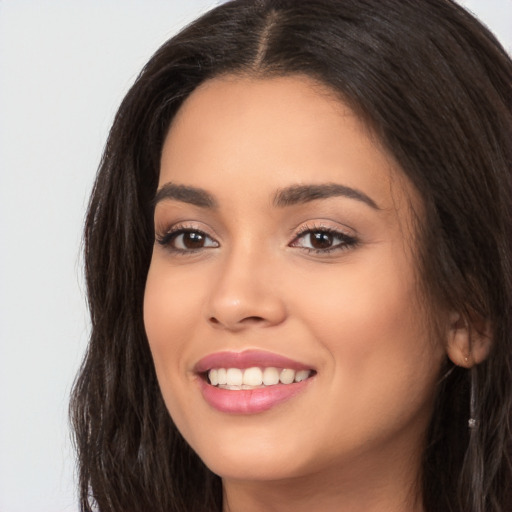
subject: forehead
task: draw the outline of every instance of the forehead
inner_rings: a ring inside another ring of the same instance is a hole
[[[395,209],[397,203],[410,198],[414,193],[396,162],[353,111],[329,88],[305,76],[287,76],[261,79],[242,76],[223,76],[205,82],[192,93],[179,110],[170,127],[162,150],[160,185],[170,181],[205,188],[218,188],[220,181],[231,187],[239,184],[238,193],[263,191],[270,195],[273,190],[296,184],[323,182],[340,183],[346,186],[364,190],[369,196],[375,196],[378,204],[385,209]]]

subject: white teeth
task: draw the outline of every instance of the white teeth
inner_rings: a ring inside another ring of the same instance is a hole
[[[267,367],[263,369],[255,367],[245,369],[233,368],[217,368],[209,370],[208,375],[209,382],[214,386],[220,386],[226,389],[249,389],[280,384],[288,384],[297,383],[306,380],[311,374],[310,370],[279,369],[274,367]]]
[[[294,382],[295,376],[295,371],[291,369],[283,369],[280,374],[279,379],[281,383],[286,384],[290,384]]]
[[[216,369],[211,369],[208,375],[210,383],[215,386],[219,384],[218,377],[218,370]]]
[[[217,377],[218,383],[219,385],[223,385],[227,384],[227,374],[226,369],[222,368],[219,368],[217,371]]]
[[[279,380],[279,373],[277,369],[273,367],[268,367],[264,369],[263,374],[263,384],[267,386],[269,385],[273,385],[278,384]]]
[[[226,370],[226,380],[227,380],[226,384],[229,386],[241,386],[243,382],[243,374],[241,369],[235,368],[230,368]]]
[[[243,384],[251,386],[261,386],[263,382],[263,373],[261,369],[257,367],[247,368],[243,373]]]
[[[301,371],[297,371],[295,375],[295,382],[300,382],[307,379],[310,375],[310,371],[308,370],[299,370]]]

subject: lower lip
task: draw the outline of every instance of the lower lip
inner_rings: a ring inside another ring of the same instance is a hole
[[[289,384],[281,384],[248,390],[229,390],[210,385],[204,379],[199,379],[202,394],[205,400],[210,406],[219,411],[224,413],[241,414],[254,414],[266,411],[294,397],[298,394],[305,390],[312,378],[310,378],[300,382]]]

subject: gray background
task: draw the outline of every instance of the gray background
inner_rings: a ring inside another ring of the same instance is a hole
[[[143,65],[156,49],[180,27],[215,3],[210,0],[91,0],[84,2],[65,0],[0,0],[0,512],[65,512],[77,510],[74,485],[74,462],[67,422],[67,407],[70,388],[85,348],[88,330],[80,252],[82,224],[88,196],[104,143],[117,106]],[[496,32],[509,52],[512,48],[512,0],[466,0],[465,4]]]

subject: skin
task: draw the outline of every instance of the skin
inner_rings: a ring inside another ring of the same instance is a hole
[[[223,479],[225,511],[394,511],[421,511],[420,462],[441,363],[446,356],[445,340],[433,340],[427,325],[416,268],[411,207],[421,213],[421,201],[392,158],[375,141],[355,114],[327,89],[305,77],[296,76],[264,79],[231,76],[214,79],[202,85],[187,99],[172,123],[163,147],[159,189],[170,183],[200,188],[213,196],[217,207],[196,206],[182,199],[160,198],[155,209],[155,232],[159,240],[176,227],[205,233],[204,243],[196,250],[188,250],[179,235],[165,245],[155,242],[145,293],[144,320],[157,374],[167,408],[183,436],[209,467]],[[303,393],[267,411],[251,415],[222,413],[210,407],[201,395],[194,366],[203,356],[220,351],[240,351],[248,349],[267,350],[311,366],[317,372]],[[290,186],[335,183],[358,190],[374,201],[376,208],[362,200],[343,196],[329,197],[286,206],[274,205],[275,192]],[[311,252],[311,235],[299,233],[305,229],[317,232],[328,229],[350,236],[355,243],[334,236],[331,251]]]

